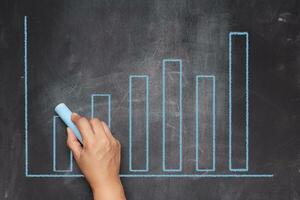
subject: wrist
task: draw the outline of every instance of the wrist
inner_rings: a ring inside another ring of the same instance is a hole
[[[111,177],[101,177],[101,179],[95,180],[94,180],[91,182],[90,183],[91,188],[93,192],[97,192],[107,188],[114,187],[117,185],[119,185],[121,182],[120,178],[118,177],[120,176],[114,176],[116,177],[109,176]]]
[[[108,180],[104,183],[99,184],[91,186],[92,191],[94,198],[94,200],[124,200],[126,199],[125,196],[122,184],[120,178],[118,178],[120,177]]]

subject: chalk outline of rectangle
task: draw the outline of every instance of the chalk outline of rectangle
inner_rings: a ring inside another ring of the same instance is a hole
[[[121,179],[122,178],[272,178],[275,176],[272,174],[209,174],[203,173],[205,174],[120,174]],[[67,178],[81,178],[85,176],[81,174],[29,174],[25,177],[32,178]]]
[[[162,113],[163,117],[162,122],[162,128],[163,138],[162,144],[163,150],[162,154],[163,160],[162,158],[163,166],[163,171],[166,172],[178,172],[182,171],[182,60],[180,59],[163,59],[162,79],[162,89],[163,93],[162,104]],[[179,67],[179,74],[180,78],[179,85],[179,92],[180,90],[179,99],[180,99],[179,106],[180,111],[179,112],[180,117],[179,122],[180,120],[179,127],[179,150],[180,148],[179,157],[180,161],[178,169],[167,169],[166,166],[166,160],[165,149],[166,149],[165,145],[166,125],[166,116],[165,118],[166,112],[165,105],[166,95],[165,70],[166,65],[165,67],[166,62],[179,62],[180,66]]]
[[[108,122],[108,127],[111,128],[111,94],[107,93],[95,93],[97,94],[92,94],[91,97],[91,118],[94,118],[94,97],[107,97],[108,99],[108,120],[107,124]]]
[[[215,157],[215,143],[216,138],[215,129],[215,76],[213,75],[197,75],[196,78],[196,107],[195,111],[196,115],[196,171],[215,171],[216,160]],[[213,82],[213,90],[212,107],[213,121],[212,119],[213,125],[212,133],[213,139],[213,164],[212,168],[203,169],[199,169],[199,154],[198,150],[199,144],[199,115],[198,111],[199,112],[198,108],[199,104],[198,95],[199,97],[198,90],[199,89],[198,86],[199,78],[211,78]]]
[[[129,78],[129,171],[136,172],[148,172],[149,170],[149,76],[147,75],[130,75]],[[132,166],[132,88],[132,78],[145,78],[146,82],[146,127],[146,165],[145,169],[133,169]]]
[[[56,115],[54,115],[53,118],[53,128],[52,126],[53,130],[52,129],[53,137],[53,155],[52,159],[53,158],[52,162],[53,166],[53,171],[56,172],[72,172],[73,170],[73,158],[72,151],[70,151],[69,160],[70,160],[69,169],[63,170],[57,169],[56,166],[56,119],[60,117]]]
[[[46,173],[29,173],[28,162],[28,132],[29,134],[28,127],[29,123],[28,116],[29,112],[28,107],[29,98],[28,85],[29,81],[28,80],[28,53],[27,55],[28,49],[28,23],[27,16],[24,16],[24,55],[23,59],[24,63],[24,121],[24,128],[25,138],[24,142],[25,154],[25,177],[30,178],[80,178],[84,177],[83,174],[56,174],[50,173],[52,174]],[[125,178],[270,178],[274,177],[274,174],[268,174],[120,174],[120,177]]]
[[[249,170],[249,37],[248,32],[230,32],[229,35],[229,82],[229,113],[229,170],[232,171],[239,171],[243,172]],[[233,168],[232,165],[232,36],[246,36],[246,59],[245,63],[246,67],[246,91],[245,96],[246,100],[245,104],[246,110],[246,124],[245,128],[246,136],[246,140],[245,144],[246,152],[245,168]]]
[[[23,56],[24,62],[24,107],[25,129],[25,146],[24,144],[25,150],[25,174],[26,178],[29,174],[28,171],[28,130],[28,75],[27,71],[28,67],[28,58],[27,60],[28,54],[27,55],[28,45],[28,27],[27,16],[24,16],[24,25],[23,23],[24,29],[24,43],[23,41],[24,49],[24,58]]]

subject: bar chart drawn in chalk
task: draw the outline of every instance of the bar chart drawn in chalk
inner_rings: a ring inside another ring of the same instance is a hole
[[[151,167],[151,146],[149,142],[150,132],[150,116],[151,110],[150,103],[151,95],[149,86],[151,79],[148,74],[131,74],[128,78],[128,163],[124,163],[128,167],[128,171],[120,174],[121,177],[136,178],[149,178],[153,177],[164,178],[191,178],[195,177],[200,178],[269,178],[273,177],[273,173],[256,173],[250,170],[249,163],[249,50],[249,34],[246,32],[230,32],[228,36],[229,49],[228,58],[228,120],[228,157],[228,168],[227,172],[219,172],[217,169],[216,146],[218,138],[218,134],[216,131],[216,107],[218,106],[216,100],[216,85],[218,84],[215,74],[199,74],[194,77],[195,104],[194,123],[195,130],[194,135],[194,150],[195,154],[193,170],[189,172],[183,170],[184,159],[183,158],[183,146],[184,134],[183,129],[182,120],[184,102],[183,97],[184,90],[182,85],[184,66],[181,58],[169,58],[163,59],[161,65],[162,75],[161,124],[162,122],[161,136],[161,144],[162,149],[160,163],[161,169],[154,171]],[[58,128],[58,116],[49,116],[52,121],[52,162],[52,166],[47,173],[38,173],[33,170],[29,169],[31,155],[29,151],[31,133],[29,129],[29,103],[29,81],[30,65],[28,62],[28,45],[30,42],[30,34],[29,19],[26,15],[24,18],[24,83],[25,147],[25,176],[46,178],[55,177],[82,177],[83,175],[73,170],[75,164],[73,160],[71,151],[67,157],[68,161],[68,166],[64,168],[58,167],[57,153],[58,149],[57,139],[63,134]],[[243,38],[245,52],[243,64],[243,96],[244,94],[243,110],[240,114],[234,111],[236,105],[232,102],[232,97],[236,92],[232,86],[234,84],[233,73],[235,67],[232,58],[233,40]],[[96,111],[101,110],[101,117],[111,128],[113,106],[111,102],[114,97],[111,93],[106,92],[104,93],[98,92],[90,95],[90,105],[91,117],[95,116]],[[232,126],[237,115],[244,120],[242,123],[243,131],[238,134],[243,134],[244,141],[242,147],[245,153],[237,159],[234,150],[233,145],[236,134]],[[135,161],[136,151],[136,146],[140,148],[139,151],[143,152],[143,158],[139,160],[138,165]],[[142,147],[135,138],[137,130],[145,130],[137,134],[144,136]],[[208,144],[204,144],[202,138],[209,138]],[[238,166],[234,160],[243,160]],[[140,123],[133,123],[137,118]]]

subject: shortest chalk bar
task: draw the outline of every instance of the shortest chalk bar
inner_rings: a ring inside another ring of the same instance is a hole
[[[82,143],[82,138],[80,133],[78,129],[74,123],[73,123],[71,119],[72,111],[63,103],[59,103],[55,108],[55,110],[56,112],[63,121],[73,132],[78,140]]]

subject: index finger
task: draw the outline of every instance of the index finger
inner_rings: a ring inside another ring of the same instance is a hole
[[[90,120],[91,125],[94,131],[96,137],[98,136],[103,139],[106,139],[107,137],[107,136],[103,127],[100,120],[96,118],[94,118]]]
[[[86,118],[81,116],[76,113],[72,113],[71,120],[76,124],[77,128],[78,128],[83,140],[83,143],[88,142],[92,140],[93,140],[94,134],[93,130],[89,122]]]

